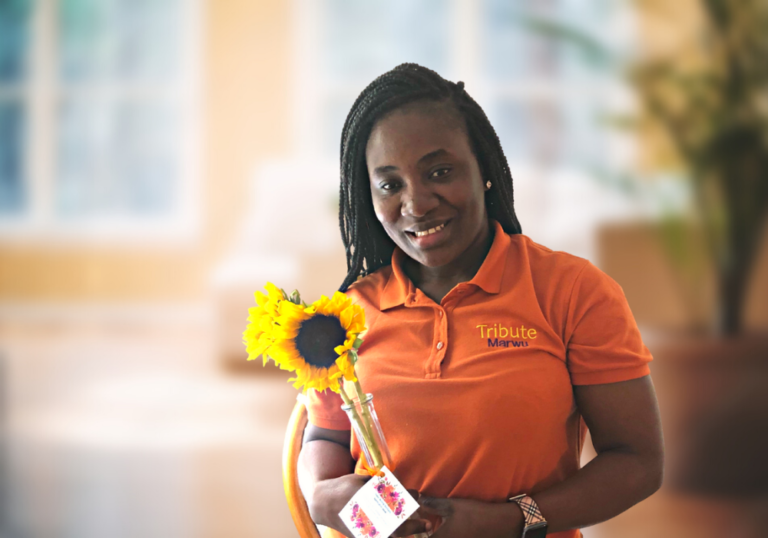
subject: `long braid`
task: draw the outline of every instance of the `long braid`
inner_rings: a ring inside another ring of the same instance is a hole
[[[390,111],[416,101],[450,102],[464,119],[469,139],[484,181],[492,180],[493,188],[485,192],[488,216],[499,222],[506,233],[521,233],[521,228],[514,210],[512,177],[499,139],[483,110],[465,90],[462,81],[457,84],[446,80],[430,69],[411,63],[404,63],[375,79],[356,99],[346,119],[342,132],[340,148],[340,194],[339,225],[346,253],[348,272],[339,289],[344,292],[357,279],[390,264],[395,244],[386,233],[374,213],[365,155],[368,139],[375,123]]]

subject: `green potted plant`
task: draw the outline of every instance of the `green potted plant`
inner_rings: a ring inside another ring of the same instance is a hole
[[[768,213],[768,2],[761,0],[692,0],[686,3],[686,19],[669,18],[670,3],[656,0],[634,1],[640,17],[660,17],[691,39],[679,39],[677,45],[630,59],[620,58],[600,44],[596,37],[552,19],[523,17],[526,27],[584,51],[600,65],[618,69],[627,78],[638,99],[638,114],[621,122],[639,130],[641,141],[664,139],[674,158],[661,164],[673,168],[692,196],[694,212],[677,215],[657,227],[672,263],[686,280],[685,269],[702,265],[690,260],[703,251],[715,284],[715,310],[705,336],[668,339],[652,348],[657,359],[659,395],[664,413],[665,400],[679,411],[667,423],[668,451],[674,460],[673,479],[683,486],[705,491],[741,494],[768,491],[768,467],[763,460],[768,451],[768,338],[746,332],[744,315],[748,289],[765,233]],[[690,289],[694,295],[706,292],[697,284]],[[704,248],[698,250],[695,238],[701,238]]]
[[[697,209],[696,216],[704,235],[716,277],[717,295],[714,333],[725,336],[740,334],[744,330],[743,317],[746,291],[765,227],[768,210],[768,4],[760,0],[700,0],[698,4],[703,18],[697,47],[687,48],[664,57],[642,61],[632,66],[632,77],[647,120],[661,128],[671,142],[689,179]]]

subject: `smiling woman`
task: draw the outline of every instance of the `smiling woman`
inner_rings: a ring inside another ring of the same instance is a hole
[[[463,88],[420,66],[406,63],[371,82],[353,105],[342,132],[340,221],[349,270],[340,290],[365,309],[368,329],[356,373],[366,391],[376,393],[378,413],[387,434],[398,479],[408,488],[419,492],[420,519],[407,521],[394,535],[403,536],[432,529],[436,538],[508,536],[577,538],[580,528],[613,517],[654,492],[661,485],[663,450],[657,407],[648,367],[650,358],[619,285],[586,260],[538,245],[523,234],[514,211],[512,178],[497,135],[482,110]],[[301,484],[315,521],[350,536],[337,514],[362,484],[360,452],[337,394],[309,392],[309,422],[300,459]],[[588,426],[598,457],[579,470],[580,453]]]
[[[413,261],[406,263],[406,271],[414,283],[437,302],[457,282],[470,279],[479,267],[475,262],[482,260],[490,247],[490,228],[483,195],[487,189],[471,147],[464,122],[451,105],[418,101],[395,110],[378,121],[372,131],[366,147],[366,161],[369,172],[371,193],[375,214],[389,237]],[[428,281],[435,285],[435,270],[453,275],[455,282],[443,282],[449,289],[429,289]]]

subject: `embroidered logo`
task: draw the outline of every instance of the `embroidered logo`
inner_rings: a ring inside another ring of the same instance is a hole
[[[497,323],[491,325],[485,324],[475,326],[479,331],[479,338],[487,340],[487,347],[528,347],[530,341],[536,339],[538,335],[536,329],[532,328],[527,328],[523,325],[516,327],[508,327]]]

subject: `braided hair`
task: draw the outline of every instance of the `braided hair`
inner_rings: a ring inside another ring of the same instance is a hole
[[[374,213],[365,154],[369,137],[376,122],[389,112],[410,103],[421,101],[445,103],[452,105],[463,119],[472,150],[476,158],[484,181],[492,179],[493,187],[485,192],[486,209],[489,217],[499,222],[506,233],[517,234],[522,231],[513,207],[513,183],[509,167],[498,137],[483,110],[465,90],[463,82],[454,83],[444,79],[434,71],[413,63],[404,63],[377,78],[363,90],[354,103],[346,119],[341,136],[341,171],[339,221],[342,238],[345,247],[348,272],[340,288],[343,293],[357,279],[390,264],[395,244],[386,233]]]

